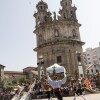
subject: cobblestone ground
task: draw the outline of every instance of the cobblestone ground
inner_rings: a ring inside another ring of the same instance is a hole
[[[96,94],[91,94],[85,95],[85,99],[88,100],[100,100],[100,93]],[[73,97],[63,97],[63,100],[73,100],[74,99],[74,95]],[[79,96],[75,98],[77,99],[75,100],[85,100],[81,97]],[[32,99],[35,100],[49,100],[47,99]],[[58,100],[56,98],[52,98],[52,100]]]

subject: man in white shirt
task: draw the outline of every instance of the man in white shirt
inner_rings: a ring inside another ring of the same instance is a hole
[[[53,80],[48,76],[47,80],[50,85],[52,86],[53,90],[54,93],[58,100],[63,100],[63,98],[61,94],[61,85],[64,84],[65,84],[67,78],[65,74],[64,77],[62,80],[57,80],[57,76],[54,76],[54,80]]]

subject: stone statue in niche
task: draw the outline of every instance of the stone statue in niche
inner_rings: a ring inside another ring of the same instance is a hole
[[[76,38],[77,36],[75,29],[73,29],[72,32],[73,38]]]
[[[57,38],[59,35],[59,33],[57,29],[55,29],[54,34]]]
[[[76,19],[76,16],[74,11],[69,12],[71,13],[71,17],[72,19]]]
[[[54,20],[56,20],[56,12],[53,12],[54,16]]]

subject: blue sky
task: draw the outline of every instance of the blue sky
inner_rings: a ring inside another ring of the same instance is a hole
[[[36,4],[37,4],[39,0],[0,0],[0,64],[6,66],[5,70],[15,70],[20,71],[24,68],[28,66],[37,66],[37,61],[36,52],[33,51],[33,50],[36,46],[36,38],[34,33],[33,32],[35,25],[35,20],[33,16],[34,12],[35,10],[36,12]],[[81,40],[85,42],[86,43],[83,47],[84,50],[89,47],[93,47],[91,48],[97,47],[99,46],[100,38],[100,10],[99,12],[100,6],[100,1],[98,0],[73,0],[73,4],[74,6],[74,3],[77,8],[77,17],[78,21],[83,25],[80,28],[80,30]],[[60,7],[60,0],[43,0],[48,3],[49,10],[52,12],[54,11],[58,12]]]

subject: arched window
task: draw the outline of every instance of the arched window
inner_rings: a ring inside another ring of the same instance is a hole
[[[38,20],[40,20],[40,17],[38,15]]]
[[[57,63],[61,63],[62,61],[62,57],[61,56],[57,56]]]
[[[81,62],[81,58],[78,54],[77,58],[78,62]]]
[[[45,15],[44,19],[45,17],[45,21],[47,21],[47,17]]]
[[[66,19],[66,15],[67,14],[63,13],[63,18]]]
[[[41,8],[42,9],[43,9],[42,5]]]
[[[66,5],[67,7],[67,2],[65,3]]]
[[[93,69],[91,69],[92,74],[93,73]]]
[[[66,18],[68,18],[68,10],[66,10]]]
[[[87,70],[87,73],[89,73],[89,70]]]

